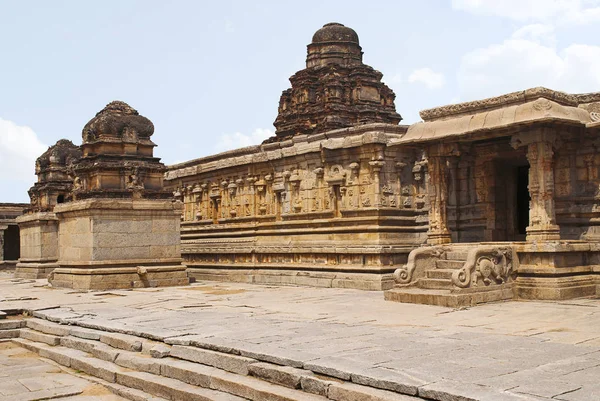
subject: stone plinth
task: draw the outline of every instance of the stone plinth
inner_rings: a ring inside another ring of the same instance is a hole
[[[597,295],[600,281],[600,245],[594,242],[578,241],[553,241],[530,244],[514,245],[520,260],[517,278],[515,282],[515,294],[518,299],[552,300],[562,300]]]
[[[81,200],[59,205],[55,209],[59,224],[59,251],[58,266],[48,280],[53,286],[80,289],[107,289],[188,285],[186,266],[182,264],[180,245],[180,229],[181,203],[168,200],[100,199]]]
[[[16,278],[36,279],[45,278],[57,267],[58,253],[58,220],[56,216],[53,212],[38,212],[21,216],[16,219],[19,225],[20,233],[20,259],[16,266],[15,275]]]

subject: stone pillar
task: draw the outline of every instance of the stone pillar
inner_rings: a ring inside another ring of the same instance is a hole
[[[447,225],[447,211],[448,189],[447,175],[448,174],[446,161],[444,157],[436,156],[428,156],[428,168],[430,179],[428,187],[428,195],[430,204],[429,215],[429,229],[427,242],[430,244],[442,244],[451,242],[451,237]]]
[[[379,156],[378,158],[368,162],[371,167],[373,176],[374,184],[374,193],[375,199],[374,206],[379,207],[381,206],[381,191],[380,174],[385,164],[383,160],[383,156]]]
[[[526,240],[530,242],[541,240],[546,241],[560,239],[560,229],[556,222],[554,194],[554,148],[556,144],[556,135],[543,129],[533,133],[526,133],[518,135],[512,138],[511,143],[514,148],[527,146],[527,158],[529,162],[529,185],[530,200],[529,225],[526,230]]]
[[[448,227],[448,218],[447,214],[448,198],[449,194],[448,189],[448,180],[449,176],[448,159],[451,156],[457,156],[459,153],[455,146],[448,144],[437,144],[429,147],[427,154],[429,178],[428,195],[430,205],[429,212],[429,229],[427,242],[430,244],[443,244],[451,242],[451,236]]]
[[[4,260],[4,230],[5,230],[9,227],[6,225],[0,225],[0,262],[3,262]]]

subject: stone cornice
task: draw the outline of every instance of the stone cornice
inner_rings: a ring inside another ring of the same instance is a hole
[[[313,135],[298,135],[284,141],[246,147],[192,160],[182,163],[168,166],[168,171],[165,176],[167,180],[183,177],[214,170],[246,164],[262,162],[313,152],[318,152],[322,148],[330,149],[355,147],[368,143],[381,143],[386,144],[394,140],[400,139],[406,132],[409,126],[379,123],[354,126],[356,127],[339,129]]]
[[[499,96],[468,102],[455,104],[423,110],[419,114],[424,121],[431,121],[448,117],[452,117],[461,115],[478,113],[517,104],[522,104],[540,98],[551,100],[559,104],[569,106],[576,107],[581,103],[585,103],[584,99],[596,99],[600,100],[600,93],[594,93],[578,95],[574,95],[541,87],[537,87],[522,91],[514,92]]]

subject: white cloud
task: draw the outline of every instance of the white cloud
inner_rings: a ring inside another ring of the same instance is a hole
[[[218,140],[214,147],[217,152],[235,149],[259,144],[266,139],[274,135],[274,131],[267,129],[257,128],[249,135],[238,132],[231,134],[223,134]]]
[[[416,69],[409,75],[408,80],[409,83],[422,83],[431,89],[439,88],[443,86],[445,82],[443,74],[434,72],[431,68],[426,67],[424,68]]]
[[[227,19],[228,20],[225,20],[224,26],[225,32],[230,33],[236,32],[235,31],[235,26],[233,22],[231,20]]]
[[[478,15],[503,17],[519,21],[554,21],[558,23],[564,23],[585,24],[600,21],[600,1],[596,0],[452,0],[452,8],[465,11]]]
[[[536,23],[524,26],[519,29],[512,34],[512,39],[520,39],[529,40],[534,42],[543,43],[554,46],[556,42],[553,25]]]
[[[530,29],[525,31],[519,30],[509,39],[500,44],[496,44],[470,52],[462,58],[458,74],[458,79],[461,98],[468,100],[492,96],[537,86],[543,86],[572,93],[596,91],[600,90],[600,46],[573,44],[561,50],[549,45],[543,44],[530,36],[536,29]]]
[[[48,148],[38,138],[34,131],[30,127],[24,126],[20,126],[11,121],[0,118],[0,179],[6,187],[2,189],[0,202],[23,201],[27,201],[28,198],[26,190],[36,181],[35,172],[35,160]]]

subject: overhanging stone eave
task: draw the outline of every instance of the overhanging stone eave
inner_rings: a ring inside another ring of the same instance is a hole
[[[431,122],[446,118],[452,118],[459,117],[476,113],[487,112],[507,107],[524,104],[540,98],[547,99],[564,106],[577,107],[585,96],[589,97],[594,94],[588,94],[576,95],[550,89],[543,87],[535,87],[519,91],[513,92],[493,97],[477,100],[422,110],[420,113],[421,118],[427,122]]]
[[[450,140],[458,142],[468,142],[481,139],[490,138],[495,138],[505,136],[509,136],[515,133],[521,128],[527,126],[534,127],[548,124],[565,125],[569,125],[573,127],[585,128],[589,128],[589,124],[576,120],[565,118],[549,117],[523,121],[487,128],[482,128],[446,134],[435,134],[429,137],[410,138],[405,137],[397,141],[392,142],[389,146],[408,146],[439,141],[446,141]]]

